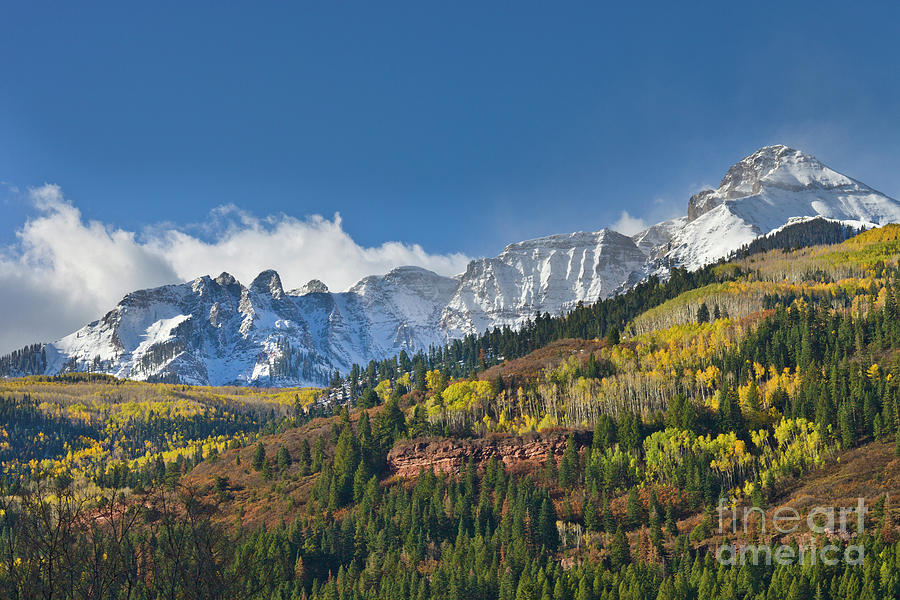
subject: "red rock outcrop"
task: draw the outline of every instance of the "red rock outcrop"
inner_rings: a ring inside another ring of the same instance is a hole
[[[534,467],[544,462],[551,455],[558,461],[566,447],[566,436],[560,432],[525,436],[467,439],[440,438],[436,439],[420,439],[397,443],[388,454],[387,460],[392,473],[399,477],[414,477],[422,470],[432,469],[437,473],[458,473],[472,458],[480,468],[493,457],[497,457],[511,470]]]

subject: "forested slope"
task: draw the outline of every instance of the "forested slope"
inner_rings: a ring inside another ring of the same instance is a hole
[[[900,414],[900,227],[888,226],[834,245],[755,254],[694,273],[678,272],[670,282],[651,281],[622,296],[578,309],[564,318],[539,317],[521,331],[499,330],[414,357],[402,355],[335,378],[328,405],[270,392],[280,409],[243,411],[230,404],[226,420],[253,415],[221,448],[199,447],[192,470],[164,467],[164,476],[142,480],[99,478],[86,471],[59,478],[67,457],[32,464],[27,477],[5,466],[8,485],[0,528],[0,585],[29,598],[32,590],[106,590],[106,597],[393,598],[611,599],[616,598],[891,598],[900,595],[900,545],[891,493],[900,492]],[[717,506],[732,509],[794,507],[804,516],[815,506],[845,507],[859,494],[871,511],[844,531],[777,536],[754,527],[735,536],[718,530]],[[734,539],[743,544],[834,544],[838,556],[851,546],[864,549],[863,563],[730,564],[715,560],[717,547]],[[23,429],[43,418],[64,444],[96,424],[92,414],[104,413],[105,430],[119,421],[99,402],[81,419],[74,404],[56,414],[41,402],[20,400]],[[50,529],[43,506],[62,502],[68,525],[56,551],[35,542]],[[53,580],[47,568],[49,564],[102,575],[102,582]],[[124,449],[154,438],[133,428],[115,430]],[[158,389],[198,400],[207,390],[179,387]],[[90,382],[112,394],[128,382]],[[106,570],[98,556],[115,556],[118,566]]]

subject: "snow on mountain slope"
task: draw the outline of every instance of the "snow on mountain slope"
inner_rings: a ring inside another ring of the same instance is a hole
[[[630,238],[609,229],[591,233],[582,232],[544,237],[509,245],[497,258],[475,260],[470,263],[441,319],[442,327],[449,337],[460,337],[469,333],[481,333],[487,328],[499,325],[519,326],[537,313],[558,314],[580,301],[594,301],[609,295],[627,281],[632,272],[641,268],[646,258]]]
[[[456,279],[441,276],[420,267],[400,267],[381,277],[372,276],[365,278],[351,288],[348,294],[356,294],[367,315],[373,335],[378,339],[391,345],[384,347],[385,353],[396,354],[401,349],[419,349],[445,343],[447,339],[437,326],[443,308],[448,303],[457,286]]]
[[[47,373],[75,370],[101,371],[128,378],[168,380],[194,384],[227,384],[298,385],[326,383],[334,370],[347,371],[351,365],[392,356],[404,349],[411,352],[500,325],[519,326],[538,313],[561,314],[581,301],[589,303],[627,289],[652,274],[666,275],[672,266],[696,268],[725,256],[758,237],[798,221],[819,216],[860,227],[900,221],[900,203],[825,166],[815,158],[784,146],[767,146],[730,167],[717,190],[703,190],[689,199],[687,215],[654,225],[630,238],[610,230],[549,236],[512,244],[496,257],[473,260],[463,274],[451,279],[417,267],[400,267],[382,276],[366,277],[346,292],[333,293],[318,279],[286,293],[277,272],[265,270],[246,287],[227,274],[130,293],[108,315],[45,347]]]
[[[687,223],[673,231],[669,240],[653,249],[650,255],[693,269],[726,256],[756,238],[780,228],[792,218],[820,216],[854,225],[871,227],[900,221],[900,203],[859,182],[830,169],[813,157],[785,146],[770,146],[761,149],[730,168],[717,190],[705,190],[690,199]],[[637,235],[649,236],[648,230]]]
[[[669,243],[679,230],[681,230],[688,222],[688,217],[678,217],[652,226],[645,230],[634,235],[632,239],[641,251],[648,255],[658,248],[663,247]]]
[[[206,276],[189,283],[139,291],[127,296],[116,308],[101,319],[47,347],[49,373],[65,370],[95,370],[129,378],[176,380],[194,384],[262,383],[275,385],[325,383],[335,369],[345,370],[354,364],[447,340],[436,334],[439,315],[457,282],[418,268],[400,268],[382,277],[368,277],[349,292],[336,294],[320,291],[286,295],[276,272],[264,271],[246,288],[226,273],[213,280]],[[322,286],[306,286],[319,291]]]

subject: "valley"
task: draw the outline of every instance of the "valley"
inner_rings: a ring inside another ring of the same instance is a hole
[[[78,373],[2,379],[4,489],[0,547],[0,579],[6,590],[49,589],[45,565],[96,573],[113,596],[153,597],[165,581],[176,598],[204,596],[242,598],[485,598],[519,599],[896,597],[900,592],[900,513],[894,503],[900,483],[900,225],[884,225],[836,243],[744,253],[695,271],[674,269],[667,281],[654,277],[610,298],[576,307],[563,316],[540,316],[519,329],[501,328],[423,352],[400,353],[338,374],[323,388],[212,387],[125,381],[104,374]],[[768,521],[792,509],[801,521],[819,507],[853,507],[861,497],[869,512],[847,529],[779,534],[752,524],[746,531],[719,530],[734,511],[754,510]],[[721,562],[724,545],[788,548],[795,552],[811,543],[864,553],[864,563],[748,564]],[[52,522],[61,527],[60,544],[52,549],[37,543]],[[107,569],[88,548],[124,562]],[[43,520],[45,506],[66,519]],[[76,590],[100,583],[74,582]]]

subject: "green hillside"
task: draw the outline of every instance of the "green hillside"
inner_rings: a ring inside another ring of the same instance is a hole
[[[331,390],[247,390],[140,384],[105,378],[0,381],[0,444],[4,489],[0,528],[0,588],[22,598],[75,594],[104,598],[527,599],[900,598],[900,516],[891,501],[900,488],[900,226],[888,226],[833,245],[752,254],[693,273],[676,271],[668,283],[654,279],[621,296],[577,309],[563,317],[539,316],[521,331],[497,330],[424,353],[373,363],[335,377]],[[730,565],[720,551],[732,544],[798,554],[800,547],[833,545],[837,563],[798,561]],[[861,496],[869,510],[860,521],[853,513],[846,527],[817,528],[827,509],[853,507]],[[772,530],[779,511],[795,510],[802,527],[787,534]],[[731,515],[752,515],[747,528],[731,529]],[[53,571],[94,574],[91,578],[60,580]]]

